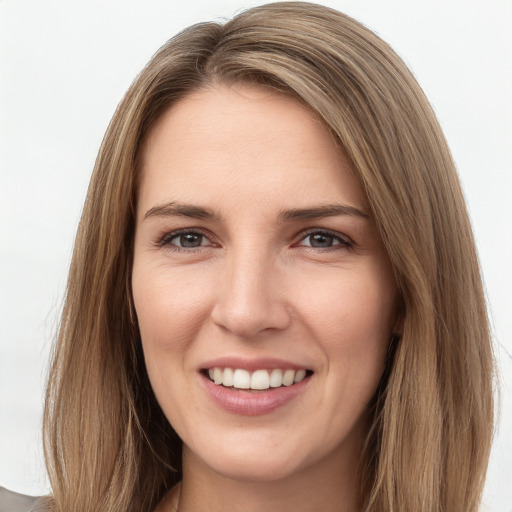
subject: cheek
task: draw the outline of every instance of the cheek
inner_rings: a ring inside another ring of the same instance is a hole
[[[359,399],[365,404],[371,399],[383,372],[387,350],[392,333],[395,314],[396,292],[393,279],[383,279],[381,274],[371,271],[352,274],[341,271],[338,278],[319,281],[307,287],[307,293],[301,292],[301,315],[313,338],[316,339],[323,356],[325,365],[328,369],[330,388],[338,393],[339,399],[346,400]]]
[[[395,313],[396,293],[394,283],[387,279],[383,279],[371,272],[345,273],[341,271],[337,277],[328,276],[324,279],[309,282],[302,289],[297,292],[297,303],[301,310],[300,315],[306,319],[310,328],[318,334],[318,338],[334,348],[339,346],[342,341],[356,350],[367,343],[377,343],[381,340],[387,340],[391,335]]]
[[[207,316],[206,295],[202,293],[200,282],[185,275],[180,275],[175,271],[171,272],[163,265],[138,265],[136,261],[133,269],[132,282],[134,305],[137,316],[145,362],[149,378],[157,400],[168,418],[180,422],[180,403],[187,384],[182,380],[183,369],[187,367],[187,356],[201,326]]]
[[[161,267],[149,268],[142,268],[134,265],[132,281],[134,304],[137,316],[142,342],[148,365],[151,357],[159,358],[165,354],[178,354],[186,350],[197,331],[208,316],[208,298],[200,282],[180,272],[170,272]]]

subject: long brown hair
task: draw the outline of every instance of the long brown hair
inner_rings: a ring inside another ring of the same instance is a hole
[[[403,321],[402,335],[390,348],[389,364],[371,407],[372,422],[362,460],[361,498],[364,511],[477,511],[484,482],[492,433],[492,355],[485,301],[474,241],[460,185],[447,144],[429,103],[407,67],[386,43],[353,19],[328,8],[302,2],[285,2],[256,7],[241,14],[225,24],[209,23],[196,25],[175,36],[154,56],[129,89],[109,125],[96,162],[76,240],[63,315],[48,386],[44,423],[46,459],[54,495],[55,511],[149,511],[181,477],[181,443],[161,411],[152,392],[145,369],[130,288],[139,152],[148,131],[165,109],[189,93],[216,82],[249,82],[280,89],[302,101],[325,122],[363,186],[393,267],[400,293]]]

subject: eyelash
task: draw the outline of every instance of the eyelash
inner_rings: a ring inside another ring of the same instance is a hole
[[[319,235],[331,238],[338,243],[337,244],[325,248],[309,246],[302,246],[297,244],[293,244],[307,250],[319,250],[323,252],[327,252],[345,249],[353,247],[353,243],[350,238],[345,235],[332,231],[324,229],[317,229],[313,228],[307,230],[301,234],[300,242],[304,241],[308,238],[314,235]]]
[[[204,248],[205,246],[201,245],[197,247],[192,247],[188,248],[179,246],[172,243],[172,241],[181,236],[186,235],[192,235],[205,238],[211,241],[209,236],[199,230],[187,229],[182,229],[168,233],[167,233],[161,238],[158,244],[161,247],[166,247],[173,251],[190,253],[191,252],[195,252]],[[218,245],[214,243],[210,243],[210,246],[216,247]]]
[[[354,243],[346,236],[333,231],[322,229],[309,229],[300,234],[299,242],[292,245],[298,247],[304,250],[314,250],[323,252],[327,252],[352,248]],[[212,243],[209,235],[199,230],[189,229],[183,229],[167,233],[158,241],[158,247],[166,247],[173,251],[191,253],[203,250],[204,247],[217,247],[217,243]],[[211,242],[207,246],[201,245],[194,247],[181,247],[171,242],[182,235],[191,235],[205,238]],[[311,245],[301,245],[299,244],[314,235],[318,235],[331,238],[337,243],[328,247],[315,247]]]

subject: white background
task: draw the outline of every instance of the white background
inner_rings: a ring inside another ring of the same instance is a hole
[[[239,10],[262,2],[226,0],[174,2],[0,1],[0,484],[18,492],[40,494],[48,490],[40,442],[42,406],[49,353],[56,331],[73,239],[97,150],[111,115],[129,84],[159,46],[179,30],[195,22],[230,17]],[[512,131],[512,2],[508,0],[445,2],[340,0],[320,2],[346,12],[376,31],[394,47],[412,69],[433,104],[449,142],[461,176],[474,225],[494,325],[496,354],[500,370],[501,406],[484,499],[485,510],[512,512]]]

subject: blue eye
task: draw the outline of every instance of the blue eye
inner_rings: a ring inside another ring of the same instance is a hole
[[[302,239],[299,245],[315,248],[322,249],[326,249],[333,248],[339,246],[345,247],[349,247],[352,245],[349,240],[339,235],[324,231],[315,231],[308,234]]]

